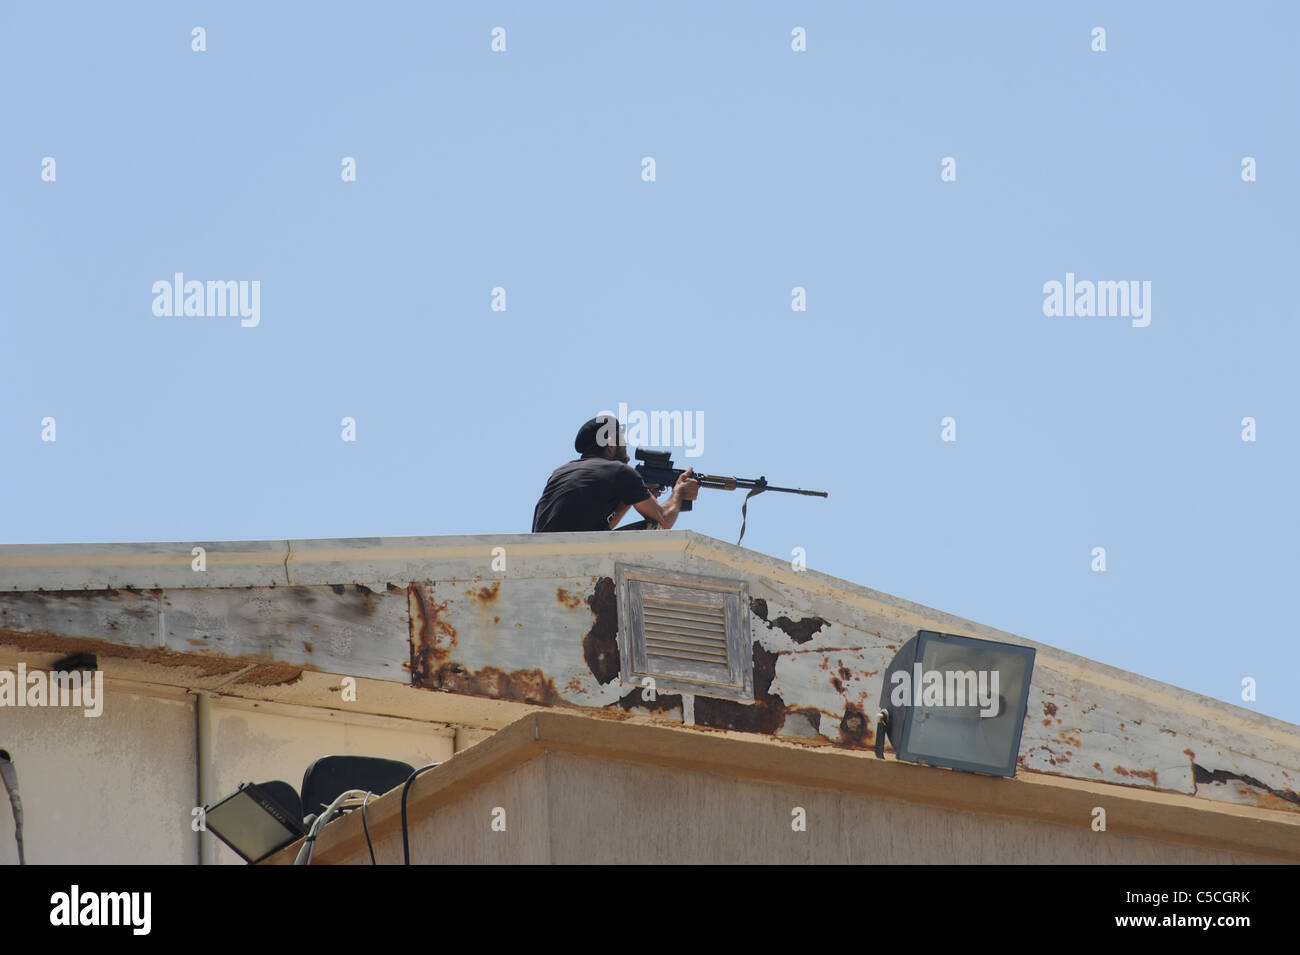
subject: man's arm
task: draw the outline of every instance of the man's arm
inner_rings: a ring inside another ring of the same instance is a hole
[[[619,509],[612,513],[609,519],[609,527],[611,530],[615,529],[624,516],[631,505],[622,505]]]
[[[700,484],[692,477],[693,468],[683,473],[675,484],[672,494],[666,504],[661,505],[653,496],[635,505],[636,509],[643,517],[656,523],[663,529],[671,529],[680,513],[680,508],[683,501],[696,499]]]

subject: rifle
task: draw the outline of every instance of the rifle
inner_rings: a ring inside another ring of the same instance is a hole
[[[742,525],[737,544],[743,539],[747,517],[747,505],[749,498],[765,491],[770,491],[828,498],[829,492],[772,486],[763,475],[757,480],[697,473],[692,476],[698,481],[701,487],[725,490],[750,489],[742,504]],[[675,469],[669,452],[648,450],[638,448],[635,452],[636,459],[642,462],[634,468],[648,486],[657,485],[671,489],[686,469]],[[627,525],[620,529],[648,529],[655,526],[653,522],[646,520]],[[693,502],[687,499],[681,502],[680,511],[691,511]]]

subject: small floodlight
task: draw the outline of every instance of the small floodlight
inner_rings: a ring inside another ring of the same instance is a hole
[[[882,757],[885,732],[899,759],[1004,777],[1014,777],[1035,655],[1033,648],[923,630],[901,647],[886,671],[880,701],[881,714],[876,739],[876,754]]]
[[[236,792],[204,810],[205,827],[249,863],[256,864],[306,835],[299,796],[290,784],[278,780],[261,784],[243,783]]]

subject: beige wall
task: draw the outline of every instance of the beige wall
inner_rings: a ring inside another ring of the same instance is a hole
[[[17,770],[24,810],[24,840],[28,864],[194,863],[196,857],[195,838],[189,827],[195,792],[195,734],[192,704],[179,694],[170,699],[116,692],[106,685],[103,715],[89,719],[79,709],[6,707],[0,711],[0,747],[9,750]],[[0,864],[16,864],[17,855],[9,800],[0,801]]]
[[[1075,827],[959,812],[839,791],[744,780],[726,776],[561,753],[544,753],[414,823],[411,835],[413,861],[427,863],[493,862],[610,863],[838,863],[884,865],[908,863],[1062,863],[1123,864],[1253,863],[1273,861],[1248,855],[1183,846]],[[375,851],[380,864],[401,862],[400,834],[382,839]],[[492,808],[499,806],[506,810],[507,831],[492,831]],[[792,809],[805,809],[807,831],[792,831]],[[347,861],[368,865],[365,845]]]
[[[197,792],[195,697],[184,692],[107,682],[102,716],[87,719],[80,710],[13,708],[0,709],[0,747],[9,750],[17,767],[24,810],[26,860],[33,864],[133,863],[192,864],[198,860],[200,836],[191,830],[192,810],[200,804]],[[455,747],[451,729],[409,720],[217,697],[212,705],[209,801],[233,791],[241,782],[283,779],[299,789],[305,768],[318,756],[341,754],[383,756],[419,765],[449,759]],[[9,801],[0,799],[0,866],[18,861]],[[212,836],[205,836],[211,843],[209,862],[243,865],[243,861]]]
[[[487,785],[475,789],[459,800],[414,824],[411,831],[412,864],[545,864],[551,862],[549,811],[545,757],[540,757],[506,772]],[[381,865],[400,865],[404,859],[399,829],[395,834],[375,841],[375,862]],[[369,854],[363,842],[359,851],[342,864],[371,865]],[[493,829],[494,811],[499,808],[504,810],[504,830]]]

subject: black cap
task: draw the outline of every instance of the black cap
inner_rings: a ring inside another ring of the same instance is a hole
[[[598,453],[606,446],[614,444],[623,445],[625,441],[625,435],[616,418],[611,415],[602,415],[590,420],[583,425],[575,438],[574,447],[582,455]]]

